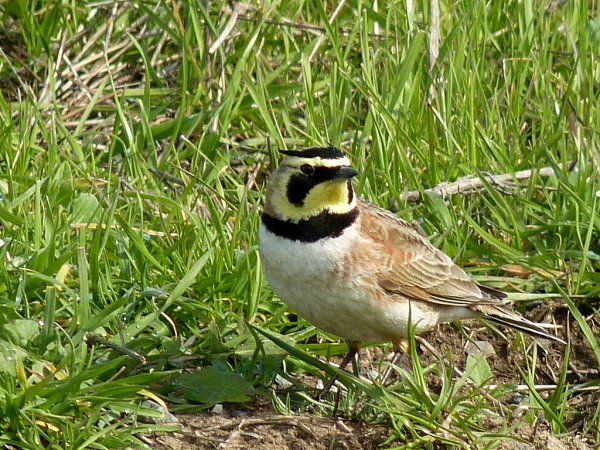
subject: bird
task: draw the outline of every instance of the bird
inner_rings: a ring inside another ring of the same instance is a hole
[[[339,366],[342,370],[359,350],[361,343],[392,343],[396,351],[405,350],[411,327],[418,336],[442,323],[472,319],[484,319],[537,337],[564,344],[563,340],[513,310],[504,292],[478,284],[444,252],[432,245],[424,235],[410,224],[393,213],[357,196],[351,181],[359,173],[340,149],[330,145],[292,150],[280,150],[284,157],[268,182],[259,229],[259,253],[265,275],[274,293],[293,310],[317,328],[349,341],[350,350]]]

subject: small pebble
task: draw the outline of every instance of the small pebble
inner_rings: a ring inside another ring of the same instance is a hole
[[[149,418],[152,422],[159,424],[166,423],[178,423],[179,421],[176,417],[171,414],[168,410],[158,403],[152,400],[145,400],[141,402],[141,406],[145,408],[153,409],[161,413],[161,417]]]
[[[275,380],[275,382],[279,388],[284,389],[288,389],[292,387],[293,387],[293,383],[292,383],[283,377],[278,374],[277,373]]]
[[[466,354],[481,354],[485,358],[495,355],[495,351],[493,347],[489,342],[485,341],[471,341],[467,343],[466,350]]]

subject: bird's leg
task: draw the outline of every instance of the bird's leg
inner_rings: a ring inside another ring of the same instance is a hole
[[[381,379],[381,384],[385,386],[391,374],[394,369],[393,369],[399,362],[402,357],[408,353],[409,349],[409,345],[407,340],[399,339],[393,342],[394,355],[392,360],[389,365],[386,369]]]
[[[343,371],[350,361],[353,360],[358,353],[360,348],[358,341],[351,341],[349,344],[349,351],[343,359],[338,367]],[[320,398],[329,391],[337,379],[338,378],[335,373],[329,380],[328,382],[321,391],[318,396]],[[357,369],[358,365],[354,368]]]

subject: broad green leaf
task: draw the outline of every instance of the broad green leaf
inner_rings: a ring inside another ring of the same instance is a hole
[[[85,223],[89,223],[93,222],[97,219],[99,208],[99,201],[93,194],[84,192],[77,196],[74,200],[70,219],[72,224]]]
[[[35,321],[28,319],[17,319],[6,323],[0,328],[0,338],[8,341],[15,345],[25,348],[30,344],[33,339],[39,335],[40,331],[40,327]]]
[[[478,387],[483,385],[493,378],[493,373],[485,357],[478,353],[472,353],[468,355],[466,365],[466,374]]]
[[[251,396],[255,394],[254,387],[238,374],[221,372],[211,367],[207,367],[195,372],[183,374],[175,378],[172,382],[173,387],[185,398],[190,401],[206,404],[213,404],[225,402],[245,402],[250,400]]]

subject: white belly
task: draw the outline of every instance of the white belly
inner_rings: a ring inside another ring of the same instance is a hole
[[[312,243],[306,243],[286,240],[271,233],[261,224],[259,232],[261,260],[266,276],[273,290],[283,301],[316,327],[351,341],[361,341],[380,342],[393,341],[407,336],[409,317],[419,333],[431,328],[444,319],[437,313],[430,310],[424,311],[418,302],[410,303],[402,298],[385,300],[373,298],[373,290],[368,290],[363,278],[366,269],[357,267],[354,271],[344,267],[346,255],[355,239],[355,231],[352,226],[338,238],[328,238]]]

